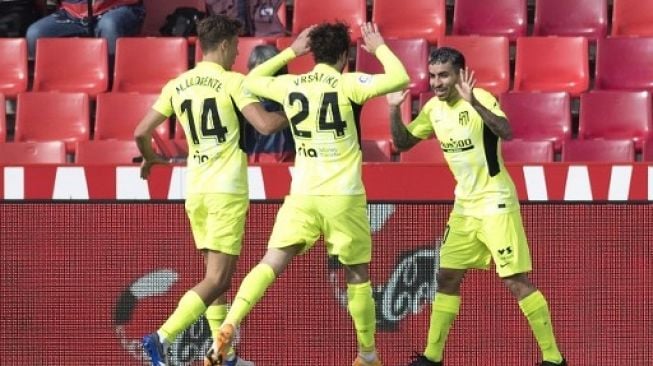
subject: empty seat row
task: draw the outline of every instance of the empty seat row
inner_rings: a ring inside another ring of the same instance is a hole
[[[570,140],[563,143],[561,154],[561,162],[635,162],[636,155],[635,146],[632,140],[620,140],[590,139],[588,140]],[[544,140],[527,140],[516,139],[501,142],[502,155],[505,162],[516,163],[541,163],[554,162],[555,155],[553,142]],[[434,137],[418,144],[410,150],[400,154],[399,161],[406,163],[445,163],[445,158],[438,142]],[[648,142],[642,156],[644,161],[653,161],[653,142]]]
[[[513,91],[564,91],[576,96],[589,89],[590,82],[587,39],[580,37],[523,37],[517,39]],[[33,86],[32,91],[71,91],[88,93],[92,98],[108,89],[109,83],[106,43],[105,39],[79,38],[47,38],[38,40]],[[183,38],[124,38],[118,39],[112,90],[124,92],[158,93],[166,81],[189,68],[187,41]],[[653,37],[647,38],[606,38],[598,41],[594,82],[595,89],[653,90]],[[504,37],[444,36],[438,45],[453,47],[462,51],[470,68],[475,70],[479,85],[498,95],[510,89],[511,82],[508,40]],[[15,98],[16,94],[28,88],[25,39],[0,39],[0,92],[8,98]],[[427,60],[430,47],[424,38],[411,39],[388,39],[387,43],[404,63],[411,78],[410,88],[414,96],[429,89]],[[233,70],[246,73],[247,58],[254,47],[272,41],[262,38],[241,38],[239,51]],[[359,40],[356,55],[356,70],[367,72],[380,72],[381,68],[377,60],[361,48]],[[314,63],[311,57],[307,55],[289,62],[290,73],[303,73],[311,69]],[[292,42],[292,38],[280,38],[275,41],[279,48],[285,48]],[[197,47],[195,60],[201,60],[201,55]],[[628,60],[628,67],[624,67],[623,60]]]

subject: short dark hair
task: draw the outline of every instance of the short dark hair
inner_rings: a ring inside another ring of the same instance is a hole
[[[211,15],[201,20],[197,25],[197,30],[200,46],[203,53],[207,53],[214,50],[220,42],[231,38],[238,35],[242,27],[242,24],[239,20],[222,15]]]
[[[250,70],[262,63],[275,56],[280,52],[274,45],[269,45],[265,44],[263,45],[258,45],[252,49],[248,59],[247,65],[249,70]],[[275,76],[288,73],[287,65],[276,72]]]
[[[465,59],[463,54],[459,51],[453,48],[447,47],[440,47],[430,53],[429,61],[429,65],[440,63],[440,64],[444,64],[448,62],[452,62],[451,63],[457,71],[465,68]]]
[[[316,63],[326,63],[332,65],[336,64],[339,58],[344,52],[348,52],[351,41],[349,33],[349,26],[342,22],[338,22],[332,23],[322,23],[309,32],[309,46],[313,54],[314,59]]]

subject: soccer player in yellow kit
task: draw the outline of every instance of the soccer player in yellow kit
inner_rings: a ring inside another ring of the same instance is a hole
[[[167,355],[169,347],[178,335],[205,313],[212,332],[217,332],[227,312],[224,295],[229,288],[241,247],[248,204],[247,159],[242,144],[240,113],[263,134],[268,134],[287,126],[287,119],[282,114],[266,112],[262,105],[243,88],[244,75],[230,71],[236,57],[240,22],[223,16],[211,16],[198,23],[198,36],[204,59],[196,67],[167,82],[154,106],[135,129],[135,139],[144,159],[141,169],[141,178],[148,178],[152,165],[167,162],[155,154],[151,145],[152,131],[174,113],[183,127],[189,145],[189,155],[187,163],[187,194],[185,207],[191,226],[196,246],[203,254],[206,268],[205,277],[182,296],[176,309],[159,330],[144,337],[143,345],[154,366],[168,365]],[[235,357],[233,352],[228,352],[224,365],[254,365]]]
[[[557,347],[548,306],[545,298],[530,281],[526,274],[532,269],[529,249],[522,223],[514,185],[502,161],[499,139],[511,140],[512,134],[510,126],[496,99],[488,92],[475,86],[474,74],[465,67],[464,56],[457,50],[444,47],[432,52],[429,62],[430,85],[436,95],[425,104],[415,120],[406,126],[401,119],[399,107],[407,92],[389,93],[387,97],[390,106],[391,128],[394,144],[401,151],[408,150],[420,141],[435,134],[439,141],[449,167],[456,179],[455,202],[445,231],[440,253],[440,268],[437,275],[437,292],[434,298],[426,349],[423,355],[414,358],[410,366],[443,366],[443,349],[450,328],[459,310],[460,302],[460,286],[467,269],[487,269],[493,258],[497,273],[517,300],[534,334],[543,355],[542,365],[567,365]]]
[[[289,264],[294,257],[310,250],[322,232],[329,255],[336,256],[344,266],[347,284],[348,308],[356,330],[359,352],[353,364],[357,366],[381,366],[375,347],[375,309],[368,269],[371,256],[371,238],[365,192],[361,177],[362,159],[358,118],[361,105],[370,98],[402,89],[408,84],[409,78],[401,62],[388,48],[375,25],[365,24],[362,28],[366,49],[377,56],[384,68],[384,74],[341,73],[347,63],[350,39],[347,25],[325,23],[310,29],[307,43],[299,38],[289,48],[252,70],[246,79],[245,87],[255,94],[282,104],[291,124],[297,151],[290,192],[278,213],[266,254],[244,279],[214,345],[216,351],[210,358],[220,358],[232,342],[235,329],[261,298],[266,290]],[[306,53],[310,48],[317,64],[312,71],[302,75],[271,76],[293,58]]]

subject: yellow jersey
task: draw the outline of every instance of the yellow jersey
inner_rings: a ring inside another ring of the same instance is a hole
[[[245,121],[239,111],[245,106],[258,100],[244,91],[243,86],[244,75],[226,70],[220,65],[210,62],[200,62],[192,69],[182,74],[165,85],[153,109],[168,117],[174,114],[184,130],[189,148],[189,155],[187,161],[187,193],[217,193],[248,194],[247,169],[247,159],[243,147],[242,126]]]
[[[369,99],[389,92],[399,90],[407,85],[409,78],[399,59],[391,51],[384,45],[377,49],[376,54],[384,67],[385,74],[343,73],[326,64],[317,64],[310,72],[299,75],[285,75],[270,77],[282,66],[296,56],[290,47],[248,73],[245,83],[246,88],[254,94],[276,101],[282,105],[289,120],[296,146],[295,164],[292,174],[291,194],[312,195],[356,195],[365,193],[362,181],[362,156],[360,144],[360,125],[359,118],[362,104]]]
[[[425,139],[434,134],[439,141],[449,167],[456,181],[454,212],[466,215],[479,216],[516,210],[519,207],[514,185],[504,165],[501,153],[499,138],[486,126],[481,117],[469,103],[461,98],[451,105],[433,96],[424,106],[416,118],[407,127],[411,134],[420,139]],[[491,93],[476,87],[473,92],[477,100],[497,116],[506,117],[498,102]]]

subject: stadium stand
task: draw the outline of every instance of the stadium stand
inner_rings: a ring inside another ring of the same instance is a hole
[[[18,94],[27,90],[28,86],[28,73],[27,44],[25,38],[0,38],[0,93],[5,95],[7,99],[15,99]]]
[[[233,65],[231,70],[244,74],[248,74],[247,62],[251,52],[256,46],[275,43],[269,39],[271,38],[263,37],[239,37],[238,44],[238,54]],[[195,59],[196,63],[202,61],[202,53],[198,42],[195,47]]]
[[[429,46],[426,40],[422,38],[416,38],[414,39],[387,39],[386,43],[402,62],[410,78],[410,82],[408,87],[411,91],[411,95],[417,96],[422,92],[429,90],[429,79],[428,68],[426,62],[429,52]],[[362,48],[363,41],[359,40],[357,44],[356,63],[356,70],[362,72],[373,74],[383,72],[382,66],[375,56],[369,53]]]
[[[297,35],[304,29],[311,25],[326,21],[340,20],[349,25],[351,29],[351,36],[353,43],[361,37],[361,32],[360,27],[366,20],[366,0],[334,0],[326,1],[304,0],[295,0],[294,5],[292,27],[292,34]]]
[[[527,36],[527,0],[501,0],[489,1],[467,0],[455,0],[454,4],[453,23],[452,35],[478,35],[505,36],[514,42],[518,37]]]
[[[579,138],[584,139],[631,139],[634,143],[637,151],[641,150],[644,142],[650,137],[653,129],[652,105],[650,93],[643,91],[595,91],[581,95],[580,101],[579,124]]]
[[[612,27],[611,34],[614,36],[643,36],[648,37],[653,36],[653,2],[649,0],[613,0]]]
[[[387,100],[385,96],[380,96],[368,100],[363,106],[360,115],[360,140],[387,141],[391,143],[392,139],[390,131],[390,126]],[[410,99],[401,104],[400,111],[402,119],[406,123],[411,120],[411,106]],[[391,149],[394,151],[394,147]]]
[[[540,140],[529,140],[513,139],[513,140],[501,142],[502,156],[505,162],[526,163],[548,163],[554,161],[554,147],[552,141]]]
[[[362,156],[364,162],[388,162],[392,161],[392,142],[385,140],[361,140],[361,144]]]
[[[595,77],[594,81],[595,89],[613,89],[646,90],[653,91],[653,67],[651,67],[653,59],[653,37],[608,37],[610,38],[599,39],[597,43],[597,48]]]
[[[593,41],[606,36],[608,25],[608,0],[535,0],[535,13],[533,25],[533,36],[581,36]]]
[[[419,162],[420,163],[431,163],[446,164],[446,161],[438,140],[434,138],[430,138],[420,142],[411,149],[400,153],[399,161],[403,163]]]
[[[21,142],[64,141],[66,145],[66,152],[72,154],[75,148],[75,142],[89,140],[89,96],[84,93],[34,92],[26,92],[18,95],[17,104],[15,132],[14,141]]]
[[[295,58],[288,63],[288,72],[291,74],[301,74],[306,73],[312,70],[315,65],[312,52],[299,57]],[[281,37],[276,39],[276,46],[280,51],[283,50],[291,45],[295,38],[296,37]]]
[[[506,37],[500,36],[445,36],[438,45],[456,48],[462,52],[465,57],[466,64],[470,69],[474,70],[477,80],[477,86],[485,89],[497,96],[509,90],[510,84],[510,76],[509,42]]]
[[[92,98],[108,89],[109,81],[107,40],[103,38],[74,38],[42,38],[37,40],[36,49],[33,91],[83,92],[88,94]]]
[[[547,92],[543,93],[527,92],[511,92],[503,94],[500,98],[501,105],[512,127],[514,138],[528,140],[546,140],[554,142],[555,151],[560,151],[563,143],[571,139],[571,122],[570,99],[569,94],[562,92]]]
[[[206,0],[168,0],[164,1],[156,0],[144,0],[143,3],[146,10],[146,14],[141,32],[142,36],[161,36],[160,29],[165,23],[166,17],[174,12],[176,8],[187,7],[198,9],[199,11],[206,12]]]
[[[104,140],[100,141],[81,141],[76,144],[75,164],[132,164],[135,158],[140,157],[140,153],[136,145],[133,140],[126,141],[124,140]]]
[[[147,94],[110,92],[98,95],[96,106],[94,133],[94,140],[108,140],[112,139],[133,141],[134,131],[135,127],[151,108],[159,94]],[[159,126],[156,130],[160,137],[166,139],[170,139],[170,124],[168,120]]]
[[[64,141],[42,141],[34,142],[0,142],[0,164],[9,165],[38,164],[61,164],[66,163],[66,149]]]
[[[112,91],[120,92],[159,93],[166,82],[188,69],[188,44],[186,38],[176,37],[125,37],[117,40],[115,62],[114,78]]]
[[[516,56],[514,82],[513,91],[536,91],[540,92],[561,91],[567,92],[574,96],[578,96],[589,88],[589,71],[588,40],[583,37],[519,37],[516,43]]]
[[[653,139],[649,139],[649,140],[645,142],[644,149],[642,156],[643,161],[653,162]]]
[[[3,94],[0,94],[0,142],[2,142],[6,141],[7,130],[6,113],[6,109],[5,98]]]
[[[445,34],[446,22],[446,17],[445,0],[413,0],[402,3],[400,7],[395,0],[374,0],[372,10],[372,19],[379,27],[385,38],[424,38],[431,44],[435,45],[441,37]]]
[[[567,162],[610,162],[614,163],[621,162],[635,162],[635,151],[633,141],[629,140],[614,140],[592,139],[590,140],[574,140],[568,141],[563,145],[562,154],[562,161]]]

